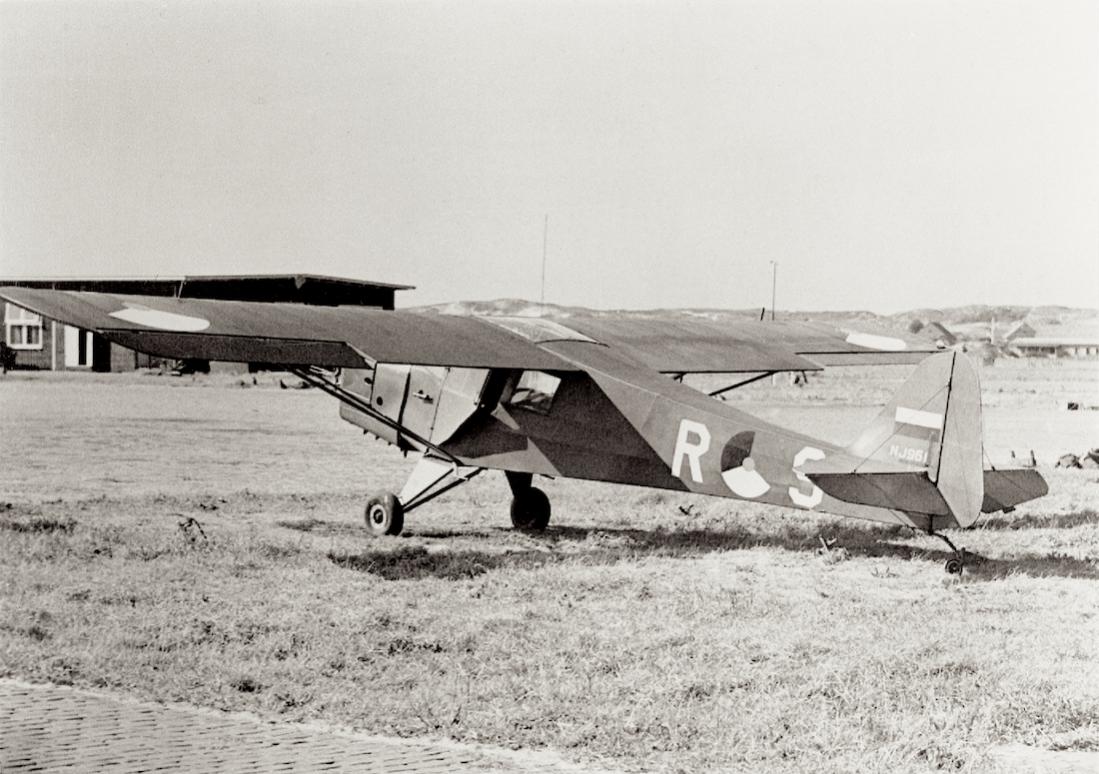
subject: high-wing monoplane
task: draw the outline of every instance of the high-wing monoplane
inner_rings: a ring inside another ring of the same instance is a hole
[[[606,316],[565,318],[469,317],[349,307],[200,299],[2,287],[0,298],[48,318],[97,333],[122,346],[163,357],[278,364],[340,401],[341,417],[419,458],[402,492],[376,494],[365,502],[365,525],[373,535],[399,535],[407,514],[485,470],[503,470],[511,491],[510,521],[521,530],[545,530],[552,510],[547,496],[532,484],[535,476],[578,478],[690,492],[904,525],[942,537],[955,552],[947,571],[960,573],[964,556],[940,530],[973,525],[983,513],[1004,510],[1047,493],[1045,481],[1034,469],[986,467],[982,441],[981,399],[977,371],[963,353],[927,350],[898,337],[797,322],[718,322],[702,318],[668,320]],[[766,422],[714,397],[780,371],[818,371],[830,365],[918,364],[896,395],[850,446],[842,447]],[[730,374],[731,384],[708,395],[682,381],[685,374]]]

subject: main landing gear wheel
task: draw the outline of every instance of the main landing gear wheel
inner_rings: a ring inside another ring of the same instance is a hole
[[[531,487],[515,495],[511,503],[510,514],[513,526],[517,529],[525,531],[541,531],[546,529],[550,520],[551,510],[549,499],[543,491],[535,487]]]
[[[382,493],[370,497],[367,501],[364,512],[365,525],[370,534],[375,537],[387,535],[399,535],[403,529],[404,515],[404,509],[398,498],[393,493]]]

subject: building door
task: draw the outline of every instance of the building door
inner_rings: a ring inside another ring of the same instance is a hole
[[[68,368],[86,368],[92,365],[93,343],[93,333],[66,325],[64,329],[64,365]]]
[[[111,372],[111,345],[109,341],[103,337],[99,335],[88,333],[91,340],[91,366],[93,371],[100,372]]]

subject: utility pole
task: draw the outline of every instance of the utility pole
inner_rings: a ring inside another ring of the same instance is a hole
[[[777,270],[778,262],[771,260],[772,268],[772,296],[771,317],[771,321],[775,320],[776,289],[777,283]]]
[[[771,261],[772,269],[772,294],[771,321],[775,320],[776,289],[777,283],[777,262],[773,260]],[[771,383],[773,387],[777,384],[777,373],[772,373],[771,378]]]

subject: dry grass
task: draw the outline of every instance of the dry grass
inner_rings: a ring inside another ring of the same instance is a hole
[[[130,691],[145,697],[343,724],[379,733],[440,736],[512,746],[557,748],[569,757],[638,771],[993,771],[989,747],[1009,741],[1080,750],[1099,749],[1099,514],[1099,471],[1047,471],[1053,494],[958,537],[986,559],[957,583],[943,575],[941,543],[898,530],[732,502],[579,482],[548,482],[556,523],[543,537],[505,529],[507,489],[498,476],[484,476],[409,517],[407,537],[369,541],[353,522],[364,489],[399,487],[407,465],[400,455],[341,426],[330,403],[308,392],[167,389],[141,384],[0,381],[4,448],[0,520],[0,674]],[[1065,375],[1034,370],[991,379],[1011,388],[988,422],[1013,418],[1022,393]],[[1079,412],[1082,430],[1065,442],[1085,449],[1097,439],[1095,413]],[[843,435],[824,411],[791,412],[823,434]],[[879,393],[859,376],[853,392],[872,402]],[[826,397],[854,376],[842,375],[818,387]],[[820,537],[836,540],[830,552],[819,551]]]

